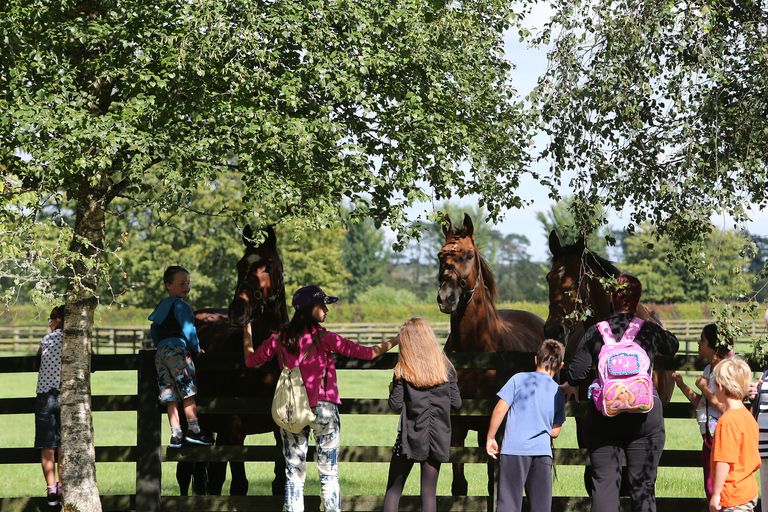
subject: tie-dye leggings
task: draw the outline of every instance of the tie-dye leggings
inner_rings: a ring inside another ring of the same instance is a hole
[[[321,400],[314,409],[317,416],[316,420],[306,427],[297,435],[281,429],[283,452],[286,462],[285,512],[304,512],[304,487],[306,476],[306,462],[310,429],[314,432],[317,452],[317,465],[321,487],[322,499],[325,512],[340,512],[340,491],[338,471],[338,458],[340,442],[340,422],[337,404]]]

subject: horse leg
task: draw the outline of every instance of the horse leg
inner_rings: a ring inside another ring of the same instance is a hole
[[[495,477],[493,465],[487,463],[488,479],[488,495],[490,499],[490,503],[494,502]],[[488,424],[486,424],[484,428],[478,428],[477,433],[477,437],[478,447],[484,448],[486,444],[488,429]],[[499,429],[499,434],[497,438],[499,446],[502,446],[503,440],[504,424],[502,424]]]
[[[230,494],[233,495],[247,495],[249,486],[245,469],[244,461],[229,461],[231,477]],[[237,440],[240,447],[244,446],[245,436],[241,435]]]
[[[451,492],[453,496],[466,496],[468,492],[468,483],[465,476],[463,463],[452,463],[453,473],[453,479],[451,487]],[[451,447],[463,447],[467,432],[467,428],[462,422],[454,420],[454,416],[452,419]]]
[[[193,463],[189,463],[192,465],[192,486],[196,495],[201,496],[210,494],[208,484],[208,463],[204,462],[197,462]]]
[[[244,461],[229,461],[232,481],[230,487],[230,495],[247,495],[249,486],[245,469]]]
[[[281,453],[275,460],[274,473],[275,477],[272,483],[272,493],[277,496],[285,494],[286,476],[285,472],[286,468],[285,458],[282,455],[282,441],[279,429],[275,429],[273,433],[276,445]]]
[[[193,469],[193,463],[187,462],[177,462],[176,478],[178,483],[181,496],[189,496],[189,487],[192,479]]]

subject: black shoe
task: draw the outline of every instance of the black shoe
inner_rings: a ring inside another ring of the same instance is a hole
[[[195,434],[192,430],[188,430],[185,437],[185,440],[190,443],[208,446],[212,445],[214,441],[212,434],[201,428],[199,432]]]
[[[170,448],[180,448],[184,440],[182,437],[178,437],[174,435],[172,435],[169,445]]]
[[[59,495],[56,491],[52,491],[48,490],[47,493],[47,501],[48,505],[52,507],[55,506],[59,505],[60,501],[60,499]]]

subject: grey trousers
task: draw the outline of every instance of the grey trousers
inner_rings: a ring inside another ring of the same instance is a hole
[[[550,512],[552,501],[552,456],[534,456],[508,455],[500,454],[499,459],[500,469],[498,499],[497,507],[499,512],[518,512],[522,510],[523,493],[524,489],[532,512]]]

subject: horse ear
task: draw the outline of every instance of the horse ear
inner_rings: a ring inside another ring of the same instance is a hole
[[[556,229],[552,229],[549,236],[549,247],[550,251],[553,256],[557,254],[561,251],[561,242],[555,230]]]
[[[453,231],[453,227],[448,213],[443,217],[442,230],[443,233],[445,238],[448,238],[449,234]]]
[[[243,242],[246,247],[250,248],[254,248],[253,237],[253,233],[250,225],[246,225],[243,231]]]
[[[578,240],[577,241],[577,245],[582,248],[585,248],[587,244],[586,239],[586,235],[583,233],[582,232]]]
[[[261,246],[266,248],[273,249],[276,247],[276,235],[272,225],[270,223],[266,228],[267,237]]]
[[[474,233],[474,228],[473,223],[469,214],[465,213],[463,222],[465,235],[469,237],[472,237]]]

